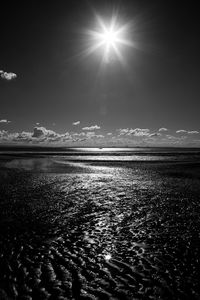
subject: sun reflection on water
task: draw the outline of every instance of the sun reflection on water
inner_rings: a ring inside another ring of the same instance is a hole
[[[108,261],[112,258],[111,253],[110,255],[109,253],[105,255],[105,260]]]

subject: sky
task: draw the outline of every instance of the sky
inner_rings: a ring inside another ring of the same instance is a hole
[[[2,8],[1,24],[0,71],[0,144],[78,146],[193,146],[200,147],[200,123],[199,119],[200,103],[200,41],[197,2],[154,0],[127,0],[119,1],[71,0],[43,1],[24,1],[6,2]],[[108,29],[114,19],[116,29],[123,28],[120,38],[127,43],[116,43],[118,56],[112,46],[107,58],[105,58],[105,43],[94,50],[102,30],[99,21]]]

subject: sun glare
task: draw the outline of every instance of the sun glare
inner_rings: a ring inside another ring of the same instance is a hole
[[[102,33],[99,37],[100,41],[101,39],[102,41],[106,46],[106,47],[110,48],[112,46],[114,47],[117,42],[117,32],[116,32],[111,28],[107,29],[106,28],[105,32]]]
[[[97,25],[95,30],[88,30],[86,33],[89,35],[90,45],[87,52],[90,54],[100,49],[103,54],[103,61],[108,62],[112,60],[118,60],[122,63],[124,59],[122,53],[121,53],[123,46],[129,46],[133,47],[133,43],[128,37],[129,30],[130,24],[120,24],[116,16],[112,16],[110,22],[107,22],[100,17],[96,16],[97,21]]]

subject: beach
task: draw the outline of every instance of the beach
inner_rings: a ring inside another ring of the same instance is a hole
[[[0,299],[135,299],[199,299],[200,295],[200,188],[200,153],[167,154],[160,153],[135,155],[131,154],[106,154],[90,155],[72,154],[68,155],[20,154],[2,154],[0,160]]]

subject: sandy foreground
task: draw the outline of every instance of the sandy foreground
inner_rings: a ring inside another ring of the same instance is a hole
[[[155,162],[129,163],[67,163],[55,158],[14,159],[3,157],[0,170],[0,299],[147,299],[200,299],[200,163]]]

